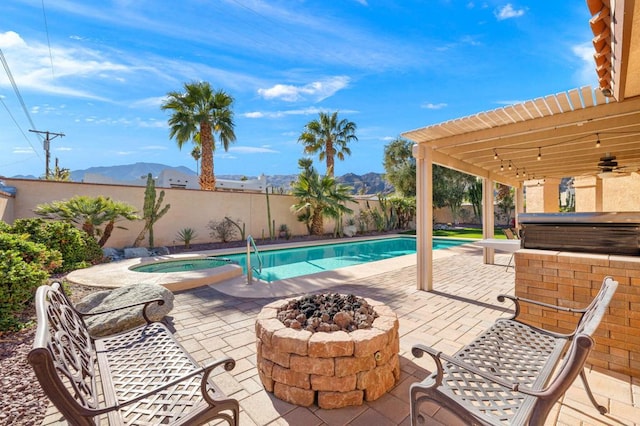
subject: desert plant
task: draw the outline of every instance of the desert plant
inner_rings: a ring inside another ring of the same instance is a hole
[[[220,221],[213,221],[213,220],[208,223],[208,228],[211,230],[210,235],[211,237],[216,238],[223,242],[228,242],[233,240],[236,236],[236,228],[233,223],[225,218]]]
[[[164,198],[165,192],[162,190],[158,199],[156,201],[156,194],[155,183],[150,172],[147,177],[147,182],[145,192],[143,211],[143,220],[145,221],[145,225],[133,244],[136,248],[144,239],[148,231],[148,242],[150,248],[154,248],[154,238],[153,225],[170,209],[170,204],[165,205],[161,210],[160,208]]]
[[[68,200],[64,201],[55,201],[51,203],[38,205],[34,211],[38,215],[50,220],[60,220],[78,225],[91,237],[99,237],[98,245],[102,248],[110,236],[115,226],[115,223],[121,220],[134,220],[138,219],[135,208],[127,203],[115,201],[107,197],[100,196],[96,197],[82,196],[75,196]]]
[[[267,213],[269,236],[272,241],[275,237],[275,232],[274,225],[272,225],[271,212],[270,208],[269,193],[269,188],[268,185],[265,189],[266,199]]]
[[[51,272],[62,273],[77,269],[81,269],[101,261],[103,257],[103,253],[96,239],[66,222],[58,221],[45,221],[39,218],[28,218],[24,219],[17,219],[7,231],[13,234],[27,234],[29,241],[43,244],[50,250],[57,250],[62,256],[62,264]]]
[[[282,238],[290,239],[291,235],[288,225],[283,223],[279,227],[279,236]]]
[[[176,239],[179,241],[183,242],[186,249],[190,248],[191,241],[192,241],[197,238],[197,234],[193,228],[186,227],[177,232]]]
[[[241,237],[241,240],[245,240],[246,230],[245,223],[242,223],[242,226],[239,225],[240,219],[236,219],[236,221],[234,221],[228,217],[226,217],[224,218],[237,228],[240,233]]]

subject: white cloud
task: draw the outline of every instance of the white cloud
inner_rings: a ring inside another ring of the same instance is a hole
[[[61,146],[62,147],[57,147],[53,150],[58,151],[72,151],[72,149],[71,147],[67,147]]]
[[[495,15],[498,20],[502,20],[521,17],[525,14],[525,8],[519,9],[514,9],[511,3],[507,3],[506,5],[499,9],[495,11]]]
[[[136,153],[136,151],[116,151],[115,154],[121,156],[126,156],[131,155]]]
[[[267,89],[258,89],[258,94],[267,99],[278,99],[290,102],[304,100],[311,98],[317,102],[325,99],[333,95],[340,90],[348,86],[350,78],[346,76],[336,76],[319,81],[316,81],[302,86],[298,86],[281,84],[277,84]]]
[[[598,86],[597,78],[597,74],[595,70],[595,63],[593,57],[594,50],[591,42],[586,42],[582,44],[573,46],[572,49],[573,53],[582,61],[581,66],[576,70],[575,77],[577,81],[577,86],[582,86],[587,85]]]
[[[19,154],[17,155],[28,154],[32,154],[35,152],[33,148],[27,147],[14,147],[12,151],[13,154]]]
[[[520,104],[526,102],[522,100],[498,100],[494,103],[501,105],[508,106]]]
[[[296,109],[279,111],[257,112],[251,112],[243,114],[244,117],[249,118],[280,118],[288,116],[311,115],[315,115],[321,112],[325,112],[334,111],[326,108],[308,107],[309,108]],[[356,114],[359,112],[355,110],[339,110],[339,114]]]
[[[75,89],[65,83],[77,85],[78,79],[101,78],[102,80],[115,79],[132,69],[126,65],[112,62],[106,58],[99,52],[93,50],[52,46],[50,51],[47,45],[39,43],[28,43],[13,31],[0,33],[0,45],[18,87],[46,93],[104,100],[104,98],[84,90]],[[10,87],[9,79],[3,75],[0,79],[0,86]],[[49,59],[50,55],[55,58],[53,74]]]
[[[231,146],[228,151],[230,152],[242,154],[250,154],[271,153],[278,153],[279,151],[274,150],[264,146],[262,147],[235,146]]]
[[[167,146],[157,145],[149,145],[141,147],[142,150],[166,150],[168,149]]]
[[[368,6],[367,0],[354,0],[358,3],[364,6]]]
[[[425,102],[421,106],[421,108],[434,110],[438,110],[444,108],[448,106],[446,103],[437,103],[437,104]]]
[[[167,99],[166,96],[159,96],[155,97],[151,97],[132,102],[128,105],[134,108],[143,107],[145,108],[150,107],[155,108],[159,108],[163,102]]]

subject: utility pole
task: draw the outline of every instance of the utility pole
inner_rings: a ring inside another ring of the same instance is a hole
[[[28,131],[35,133],[41,134],[45,134],[45,139],[43,142],[43,146],[46,154],[45,179],[48,179],[50,171],[49,172],[50,154],[50,141],[58,137],[62,137],[66,135],[62,133],[58,133],[47,131],[30,130]]]

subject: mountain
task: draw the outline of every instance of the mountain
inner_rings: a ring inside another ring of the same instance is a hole
[[[394,192],[394,187],[389,183],[384,180],[382,174],[371,172],[360,176],[352,173],[346,174],[337,178],[338,182],[354,187],[354,193],[359,194],[373,194],[382,193],[386,194]]]
[[[194,171],[184,166],[173,167],[157,163],[138,162],[133,164],[112,166],[92,167],[80,170],[71,171],[71,180],[75,182],[82,182],[86,174],[95,174],[104,176],[117,181],[138,181],[149,173],[157,177],[164,169],[172,169],[190,175],[197,175]],[[355,194],[364,194],[389,193],[394,191],[393,186],[383,180],[383,174],[371,172],[363,175],[358,175],[350,173],[335,178],[338,182],[352,186]],[[296,180],[298,174],[276,175],[267,176],[267,181],[270,186],[288,191],[292,182]],[[218,179],[239,180],[245,178],[254,179],[258,176],[232,175],[216,175]],[[28,176],[14,176],[14,178],[36,178]]]
[[[77,182],[81,182],[86,173],[103,175],[113,179],[125,181],[132,181],[139,180],[143,177],[146,177],[149,172],[154,176],[158,176],[162,170],[171,169],[190,175],[196,175],[194,171],[184,166],[173,167],[157,163],[150,163],[138,162],[134,164],[98,167],[91,167],[87,169],[71,171],[71,180]]]

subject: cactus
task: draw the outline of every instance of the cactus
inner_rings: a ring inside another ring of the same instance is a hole
[[[170,204],[165,205],[161,210],[160,207],[164,198],[165,192],[161,191],[158,199],[156,202],[156,194],[155,183],[150,172],[147,177],[143,210],[143,218],[145,224],[142,230],[134,242],[133,246],[136,247],[143,241],[147,232],[150,235],[148,236],[149,248],[154,249],[154,242],[153,225],[170,209]]]
[[[275,222],[274,220],[272,225],[272,223],[270,206],[269,197],[269,188],[267,185],[266,190],[266,195],[267,213],[269,232],[269,236],[270,240],[274,240],[275,238]]]
[[[246,228],[245,223],[242,223],[242,227],[235,221],[234,221],[228,217],[225,217],[225,221],[226,220],[235,226],[239,231],[241,235],[241,240],[244,241],[245,239],[246,232]],[[237,219],[238,222],[241,220]]]

